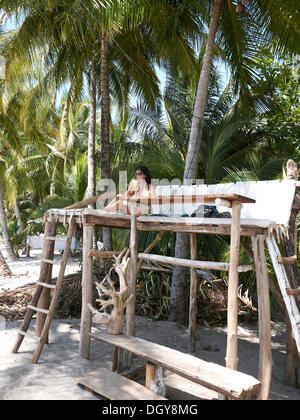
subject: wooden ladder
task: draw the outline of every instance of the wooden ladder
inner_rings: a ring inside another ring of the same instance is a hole
[[[25,317],[20,330],[18,334],[16,342],[12,350],[13,353],[17,353],[25,336],[30,336],[38,341],[32,360],[32,363],[37,363],[44,346],[47,340],[50,327],[58,301],[63,281],[68,258],[70,251],[72,238],[75,232],[76,224],[74,218],[70,222],[66,239],[64,239],[65,243],[64,251],[61,262],[60,269],[56,284],[49,284],[51,283],[41,281],[41,277],[36,283],[38,285],[35,293],[32,298],[30,303],[27,307]],[[47,314],[40,337],[27,332],[33,316],[35,312]],[[39,299],[43,291],[47,290],[52,288],[53,292],[49,307],[48,309],[40,308],[38,306]],[[49,243],[53,241],[60,240],[55,236],[45,236],[43,247],[43,257],[46,255],[45,250],[49,249]],[[41,258],[41,272],[44,264],[54,264],[53,259]]]
[[[288,295],[286,290],[291,288],[285,268],[283,264],[279,262],[282,257],[279,248],[273,235],[270,237],[268,237],[266,241],[271,259],[282,295],[286,308],[291,324],[292,329],[298,352],[300,355],[300,315],[298,307],[296,301],[295,296]]]

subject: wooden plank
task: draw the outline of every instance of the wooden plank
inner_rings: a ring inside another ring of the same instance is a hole
[[[86,387],[110,400],[161,400],[166,400],[166,398],[156,394],[149,389],[129,379],[107,369],[103,368],[97,368],[97,370],[86,374],[82,376],[75,378],[76,382]]]
[[[183,224],[183,225],[171,223],[165,217],[165,223],[158,223],[150,221],[150,216],[147,216],[149,219],[148,221],[142,221],[138,217],[137,224],[137,229],[140,231],[155,231],[193,233],[197,233],[219,235],[230,235],[230,221],[227,226],[225,225],[220,226],[214,225],[210,225],[206,223],[203,225],[200,224],[192,225]],[[120,219],[100,218],[96,216],[86,215],[84,219],[85,224],[97,226],[124,229],[130,229],[130,219]],[[241,225],[241,236],[251,237],[255,234],[264,234],[269,231],[264,227]],[[44,218],[44,222],[51,222],[56,221],[60,223],[69,222],[71,216],[67,216],[66,221],[63,216],[54,217],[48,216]],[[81,226],[82,223],[79,217],[74,216],[76,223]]]
[[[192,381],[234,399],[255,399],[260,390],[260,384],[258,380],[246,374],[232,370],[216,364],[207,362],[188,354],[183,353],[173,349],[135,337],[124,335],[117,335],[99,334],[91,333],[90,335],[93,339],[117,346],[127,350],[146,360],[171,371]]]

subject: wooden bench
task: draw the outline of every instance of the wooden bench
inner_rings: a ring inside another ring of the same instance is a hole
[[[149,389],[131,380],[105,368],[100,368],[96,371],[90,372],[82,376],[75,378],[77,383],[101,395],[110,400],[165,400],[167,399],[155,393]]]
[[[103,333],[89,333],[90,337],[98,341],[104,342],[129,351],[155,365],[160,366],[168,370],[225,396],[230,399],[238,400],[240,399],[244,400],[257,399],[260,392],[261,386],[260,382],[256,379],[249,375],[220,366],[216,364],[207,362],[188,354],[132,336],[124,335],[111,335]]]

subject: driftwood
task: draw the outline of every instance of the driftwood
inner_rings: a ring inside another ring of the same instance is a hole
[[[100,311],[105,311],[108,307],[113,306],[111,313],[103,312],[101,313],[94,309],[92,305],[88,304],[88,306],[93,315],[93,322],[107,325],[109,334],[117,335],[123,333],[123,312],[125,307],[132,299],[132,294],[128,299],[128,294],[129,290],[126,282],[127,272],[129,261],[128,255],[129,251],[125,249],[116,259],[116,262],[107,275],[100,283],[95,282],[99,296],[97,300],[101,305]],[[120,283],[120,290],[118,293],[110,277],[113,269],[116,271],[119,277]],[[102,299],[106,296],[110,296],[108,300]]]

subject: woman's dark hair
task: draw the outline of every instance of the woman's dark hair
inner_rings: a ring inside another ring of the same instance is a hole
[[[145,166],[139,166],[134,170],[139,170],[143,173],[142,174],[146,176],[146,181],[149,189],[149,185],[151,184],[151,179],[152,179],[149,169]]]

